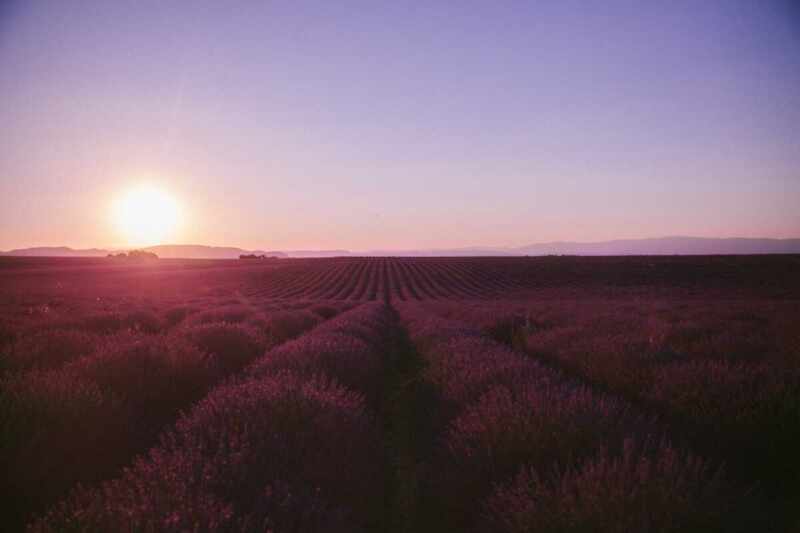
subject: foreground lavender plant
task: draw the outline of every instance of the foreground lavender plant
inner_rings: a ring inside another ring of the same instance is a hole
[[[658,533],[693,531],[745,531],[753,524],[736,523],[737,516],[728,513],[742,498],[742,494],[733,492],[722,479],[722,472],[692,453],[681,453],[664,441],[652,450],[632,440],[627,440],[621,454],[615,455],[604,451],[577,467],[573,466],[549,475],[540,475],[550,469],[524,467],[511,483],[502,486],[488,499],[481,531],[502,533],[553,532],[575,532],[618,533],[637,532]]]
[[[288,372],[267,378],[255,379],[219,387],[163,438],[163,443],[121,477],[95,490],[78,490],[70,499],[32,526],[31,531],[287,531],[354,531],[363,526],[379,499],[382,483],[373,422],[360,397],[327,378],[303,378]]]
[[[94,483],[112,477],[137,454],[143,452],[156,443],[159,432],[178,417],[179,411],[203,397],[214,384],[242,368],[263,353],[267,338],[250,327],[240,324],[213,323],[181,327],[163,335],[144,334],[137,330],[128,330],[102,336],[58,329],[48,330],[33,337],[20,339],[15,345],[16,349],[31,348],[27,354],[15,351],[15,357],[35,368],[49,364],[49,368],[10,375],[4,378],[0,387],[0,464],[6,474],[0,484],[0,493],[16,512],[14,521],[20,521],[33,512],[42,512],[79,483]],[[61,342],[68,363],[58,366],[58,357],[46,358],[39,353],[54,348],[57,341]],[[95,339],[88,354],[80,356],[87,339]]]
[[[348,390],[330,376],[340,375],[355,387],[364,386],[369,393],[379,382],[382,362],[377,349],[387,326],[388,309],[375,304],[342,315],[307,336],[264,354],[243,375],[216,389],[161,439],[163,443],[121,477],[95,490],[81,489],[34,526],[34,530],[66,530],[265,531],[357,531],[379,521],[383,489],[382,454],[378,432],[361,394]],[[212,324],[190,333],[214,333]]]
[[[428,489],[441,505],[447,527],[463,531],[474,529],[478,516],[477,510],[490,494],[492,485],[507,484],[522,467],[546,472],[559,464],[576,468],[601,450],[625,456],[624,443],[631,435],[643,441],[653,440],[664,431],[624,401],[599,393],[480,335],[477,331],[455,321],[433,317],[418,306],[403,306],[402,311],[412,338],[428,362],[424,376],[439,392],[445,429],[441,437],[441,447],[434,455],[427,481]],[[697,469],[698,484],[725,484],[706,468]],[[732,509],[728,501],[715,501],[709,512],[718,516]],[[538,531],[534,520],[513,531]]]

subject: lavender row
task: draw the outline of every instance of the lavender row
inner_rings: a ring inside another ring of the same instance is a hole
[[[279,311],[271,314],[261,313],[263,324],[190,321],[163,334],[151,334],[127,330],[92,338],[94,345],[89,353],[60,365],[36,367],[32,370],[7,373],[0,387],[0,459],[5,474],[1,489],[4,500],[11,503],[6,509],[14,510],[3,518],[10,523],[20,523],[33,513],[45,510],[78,483],[89,484],[111,477],[134,457],[154,444],[161,429],[176,419],[180,411],[201,398],[219,381],[243,368],[269,348],[314,327],[322,319],[306,311]],[[58,341],[84,332],[54,329],[34,337],[43,346],[58,353]]]
[[[28,307],[12,321],[6,316],[0,317],[0,328],[7,328],[0,336],[0,375],[35,370],[55,369],[96,351],[97,347],[122,335],[147,335],[166,334],[176,327],[217,323],[240,324],[263,332],[268,341],[291,338],[291,330],[297,327],[297,311],[307,308],[311,315],[327,319],[352,306],[336,302],[277,302],[251,301],[243,297],[230,298],[198,298],[181,302],[154,302],[107,301],[99,298],[95,301],[72,303],[67,310],[65,304],[44,304],[34,307]]]
[[[800,335],[797,328],[800,312],[794,301],[721,300],[697,300],[679,301],[596,301],[517,305],[505,302],[491,307],[465,309],[447,305],[439,306],[438,312],[458,315],[487,332],[512,342],[538,358],[548,360],[602,388],[612,390],[672,420],[705,454],[726,459],[742,475],[761,484],[776,499],[784,499],[791,508],[800,504],[797,482],[800,477],[800,460],[796,451],[800,443]]]
[[[643,418],[637,410],[621,400],[598,393],[537,362],[483,336],[480,331],[453,320],[436,317],[418,305],[399,308],[412,340],[428,364],[423,377],[439,394],[438,418],[442,428],[439,447],[433,458],[428,481],[430,496],[442,502],[445,527],[466,531],[624,531],[617,524],[642,525],[628,530],[680,531],[700,523],[712,530],[731,530],[726,514],[734,509],[732,502],[745,495],[722,480],[720,470],[690,453],[673,448],[653,421]]]
[[[240,375],[217,387],[163,436],[161,443],[120,477],[92,490],[80,489],[31,528],[35,531],[94,530],[115,531],[361,531],[373,527],[380,519],[384,486],[381,435],[367,402],[374,382],[380,382],[381,347],[390,317],[384,305],[365,305],[328,321],[307,334],[266,353]]]
[[[380,354],[391,325],[391,318],[387,306],[376,304],[368,304],[325,323],[315,329],[312,335],[307,335],[296,341],[285,344],[257,361],[247,369],[247,374],[255,378],[284,370],[307,376],[322,372],[348,388],[362,393],[369,402],[374,405],[381,393],[381,374],[385,362]]]

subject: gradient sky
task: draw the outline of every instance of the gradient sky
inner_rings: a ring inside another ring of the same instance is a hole
[[[34,245],[107,246],[124,244],[108,215],[115,196],[140,181],[156,182],[176,196],[187,215],[173,242],[235,245],[263,249],[345,248],[354,250],[525,244],[553,240],[591,240],[672,235],[768,237],[800,237],[800,10],[796,2],[706,0],[659,2],[502,2],[321,2],[5,1],[0,11],[0,249]]]

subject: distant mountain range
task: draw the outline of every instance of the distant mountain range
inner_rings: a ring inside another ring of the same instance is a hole
[[[207,259],[238,259],[240,255],[247,254],[264,255],[270,257],[289,257],[286,253],[278,251],[246,250],[240,248],[198,245],[158,245],[140,249],[150,251],[162,258]],[[6,252],[0,252],[0,256],[73,257],[103,257],[111,253],[116,253],[123,250],[110,250],[93,248],[89,249],[74,249],[67,247],[33,247],[31,248],[17,249]]]
[[[597,242],[554,242],[533,244],[521,247],[474,247],[441,249],[373,250],[362,252],[353,252],[346,250],[301,250],[279,251],[246,250],[242,248],[198,245],[161,245],[143,248],[163,258],[212,259],[237,259],[242,254],[253,254],[271,257],[323,257],[346,256],[504,256],[578,255],[591,256],[616,255],[739,255],[762,254],[800,254],[800,239],[719,238],[677,237],[616,240]],[[120,250],[90,249],[74,249],[67,247],[34,247],[0,252],[4,256],[101,257]]]
[[[241,254],[247,254],[264,255],[268,257],[289,257],[286,253],[278,251],[246,250],[235,247],[227,247],[196,245],[156,245],[158,246],[147,247],[146,250],[155,253],[161,258],[179,258],[228,259],[238,259]]]
[[[399,251],[377,250],[368,251],[367,255],[424,256],[516,256],[571,255],[594,256],[643,255],[741,255],[764,254],[791,254],[800,253],[800,239],[735,238],[663,237],[654,238],[615,240],[596,242],[575,242],[563,241],[532,244],[520,247],[473,247],[450,249],[408,250]]]
[[[530,245],[515,249],[516,252],[528,255],[726,255],[773,254],[800,253],[800,239],[733,238],[664,237],[659,238],[616,240],[592,243],[556,242]]]

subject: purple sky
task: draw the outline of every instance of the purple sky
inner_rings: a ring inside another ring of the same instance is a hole
[[[515,245],[554,240],[589,240],[670,235],[800,237],[800,8],[792,1],[556,2],[321,2],[5,1],[0,11],[0,249],[33,245],[110,246],[121,242],[108,214],[114,197],[141,181],[156,182],[182,204],[186,219],[172,241],[264,248],[390,248]]]

